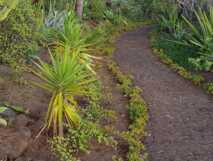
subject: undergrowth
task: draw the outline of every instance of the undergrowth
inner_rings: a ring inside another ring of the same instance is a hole
[[[101,104],[102,97],[101,90],[101,86],[99,82],[97,82],[90,88],[92,95],[91,94],[89,99],[88,97],[89,104],[85,108],[81,108],[80,111],[82,118],[82,120],[79,126],[75,128],[71,127],[67,125],[67,131],[64,137],[55,137],[49,141],[51,145],[52,150],[61,161],[77,161],[78,159],[75,155],[81,152],[85,153],[89,153],[90,143],[90,141],[94,139],[95,140],[99,143],[104,144],[108,146],[116,147],[117,143],[112,136],[108,130],[103,127],[101,127],[101,123],[100,123],[102,119],[106,118],[110,119],[110,118],[114,119],[115,115],[112,111],[105,110],[100,104]]]
[[[133,81],[131,77],[121,72],[118,66],[115,62],[111,61],[108,65],[109,70],[110,70],[117,80],[119,84],[120,87],[125,95],[128,96],[129,100],[128,108],[129,116],[131,123],[129,126],[129,130],[121,133],[121,137],[125,139],[128,142],[129,146],[127,157],[129,161],[143,161],[147,159],[147,154],[145,151],[145,147],[142,142],[144,138],[146,135],[145,129],[148,119],[148,109],[146,104],[141,95],[142,90],[134,85]]]
[[[177,49],[175,50],[168,51],[168,50],[164,48],[160,48],[162,47],[155,44],[159,44],[159,36],[157,32],[155,31],[156,32],[152,32],[150,36],[151,36],[151,38],[150,40],[152,45],[153,51],[153,53],[159,57],[163,63],[169,66],[172,70],[176,72],[181,76],[193,82],[195,85],[203,87],[206,91],[207,93],[212,94],[213,94],[212,89],[212,83],[206,83],[206,81],[204,77],[200,74],[194,74],[193,72],[189,71],[189,68],[187,68],[183,67],[187,64],[182,64],[183,65],[182,67],[180,62],[180,64],[179,64],[168,55],[168,53],[177,52],[178,52]],[[177,55],[176,53],[173,55]]]

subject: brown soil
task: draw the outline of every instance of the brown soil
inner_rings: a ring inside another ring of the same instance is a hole
[[[148,35],[151,28],[147,26],[143,28],[124,34],[117,43],[117,50],[114,56],[123,71],[132,73],[135,79],[136,85],[140,86],[144,89],[143,96],[149,105],[150,111],[150,122],[148,127],[149,135],[146,140],[146,143],[150,161],[213,161],[213,126],[212,122],[213,118],[213,101],[212,97],[207,95],[203,90],[198,87],[194,86],[191,82],[184,79],[175,73],[159,61],[152,53],[151,47],[150,47]]]
[[[18,155],[18,158],[11,158],[11,156],[5,156],[12,161],[58,161],[52,154],[50,150],[49,145],[47,142],[48,137],[46,135],[42,135],[35,141],[35,137],[39,132],[42,127],[45,114],[46,110],[48,106],[48,102],[50,97],[49,94],[44,91],[29,84],[20,85],[20,83],[14,82],[14,74],[10,68],[6,66],[0,65],[0,77],[2,80],[0,84],[0,102],[8,102],[12,105],[23,107],[29,111],[29,116],[27,116],[23,119],[19,119],[19,123],[14,125],[14,127],[8,127],[6,131],[4,128],[0,128],[1,131],[0,136],[0,144],[1,146],[3,132],[7,131],[14,131],[14,134],[7,133],[7,136],[14,135],[15,137],[18,130],[23,132],[27,129],[30,133],[31,139],[27,140],[18,135],[16,139],[14,136],[13,140],[24,140],[23,144],[27,144],[28,148],[24,150],[21,155]],[[14,145],[7,145],[12,147],[10,150],[9,154],[16,150],[16,148],[22,148],[21,145],[15,145],[15,142]],[[25,79],[30,80],[37,80],[32,74],[24,74]],[[15,124],[18,120],[15,117]],[[0,160],[4,157],[0,155]],[[9,140],[12,138],[6,138]]]

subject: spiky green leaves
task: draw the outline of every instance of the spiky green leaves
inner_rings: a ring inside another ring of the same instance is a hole
[[[71,125],[77,126],[80,121],[80,117],[77,112],[77,104],[74,98],[76,96],[80,96],[88,94],[87,90],[90,84],[96,80],[93,74],[88,70],[84,64],[79,63],[76,53],[70,53],[69,47],[66,47],[63,54],[60,53],[50,54],[51,60],[51,64],[46,63],[41,60],[37,63],[36,62],[37,70],[33,72],[43,81],[40,83],[33,82],[38,86],[52,93],[52,97],[49,106],[47,114],[45,128],[53,127],[55,134],[63,135],[63,131],[64,123],[65,122]]]

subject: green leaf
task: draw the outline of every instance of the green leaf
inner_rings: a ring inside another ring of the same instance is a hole
[[[4,106],[1,106],[0,109],[0,113],[1,113],[5,112],[8,108]]]
[[[8,107],[10,108],[14,111],[18,113],[25,113],[26,111],[23,107],[15,106],[10,106],[12,107]]]

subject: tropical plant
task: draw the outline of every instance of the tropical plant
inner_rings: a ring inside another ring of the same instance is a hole
[[[111,10],[106,10],[104,13],[106,19],[110,21],[113,25],[123,25],[127,26],[128,25],[127,20],[120,14],[122,13],[115,13]]]
[[[166,8],[163,8],[162,12],[159,19],[159,23],[162,29],[166,30],[167,31],[173,35],[175,39],[180,39],[184,36],[185,32],[184,28],[183,30],[183,24],[181,20],[180,22],[180,19],[177,6],[175,5],[170,5]]]
[[[93,64],[92,63],[92,59],[96,57],[90,55],[89,53],[91,49],[89,47],[93,46],[92,45],[91,43],[87,41],[89,34],[88,35],[83,32],[83,27],[81,24],[73,11],[70,11],[67,15],[64,20],[64,24],[61,30],[56,28],[51,27],[44,30],[46,37],[48,41],[53,43],[59,47],[62,49],[60,50],[64,50],[65,46],[69,46],[71,51],[71,53],[78,53],[79,62],[82,63],[86,64],[87,68],[94,72],[92,68]]]
[[[106,2],[102,0],[93,0],[91,3],[91,10],[90,17],[91,17],[96,20],[100,20],[104,19],[104,12],[105,12],[107,8],[106,6]]]
[[[185,17],[183,17],[191,32],[187,34],[186,40],[183,42],[190,46],[197,49],[199,55],[197,59],[191,59],[191,62],[201,70],[203,69],[206,70],[211,70],[213,67],[213,7],[210,7],[209,12],[209,13],[206,12],[201,9],[200,8],[197,12],[196,10],[195,13],[198,23],[196,24],[193,23]]]
[[[65,18],[67,15],[67,11],[65,10],[63,11],[53,11],[49,12],[49,13],[45,18],[45,27],[51,27],[56,29],[59,30],[64,27],[64,22]]]
[[[45,13],[48,13],[54,11],[62,11],[66,9],[72,9],[70,8],[74,9],[75,3],[76,0],[40,0],[40,2],[45,10]]]
[[[35,75],[39,77],[43,82],[39,83],[34,82],[34,84],[52,93],[52,97],[49,104],[48,111],[46,115],[46,121],[43,129],[47,128],[48,129],[52,127],[54,132],[54,134],[58,135],[63,136],[64,126],[64,120],[67,124],[76,126],[80,124],[81,119],[77,111],[77,103],[74,97],[88,94],[87,89],[89,88],[89,84],[95,81],[93,74],[87,70],[84,64],[79,64],[76,53],[70,54],[70,50],[67,46],[63,54],[59,53],[55,53],[55,55],[51,54],[50,55],[52,63],[50,64],[46,63],[39,59],[39,63],[35,63],[38,69],[34,71]]]

